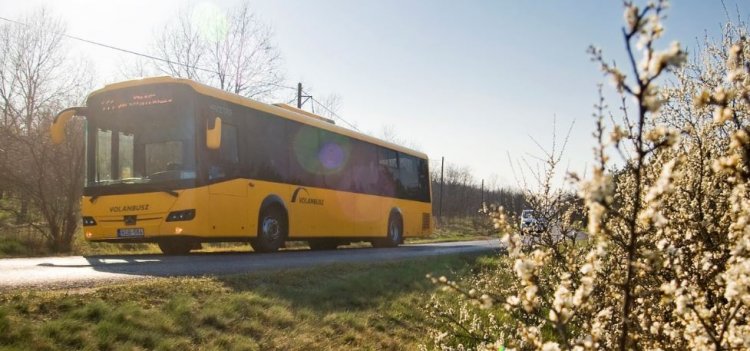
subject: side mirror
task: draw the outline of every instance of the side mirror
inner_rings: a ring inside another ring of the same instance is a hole
[[[85,115],[85,108],[81,107],[73,107],[65,109],[59,113],[57,115],[54,119],[52,124],[50,128],[50,135],[53,143],[58,144],[62,143],[65,138],[65,128],[67,124],[73,116],[77,115],[81,116]]]
[[[218,150],[221,145],[222,122],[220,117],[216,117],[213,121],[213,129],[210,125],[207,126],[206,133],[206,145],[208,149],[214,150]],[[211,120],[209,118],[209,124],[210,124]]]

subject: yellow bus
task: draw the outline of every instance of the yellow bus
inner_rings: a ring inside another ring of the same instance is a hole
[[[396,247],[406,238],[431,234],[431,195],[427,156],[419,152],[337,126],[327,119],[287,105],[268,105],[185,79],[156,77],[111,84],[90,94],[84,107],[68,108],[59,113],[51,127],[52,141],[59,142],[65,137],[65,125],[74,116],[84,116],[86,121],[86,179],[81,206],[84,237],[88,241],[117,243],[156,242],[165,254],[185,254],[207,242],[249,242],[256,252],[278,251],[289,240],[307,240],[312,249],[330,249],[354,241],[370,241],[376,247]]]

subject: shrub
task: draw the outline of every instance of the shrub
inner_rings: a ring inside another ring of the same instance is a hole
[[[591,47],[590,54],[614,84],[623,101],[610,126],[603,121],[608,109],[601,97],[597,109],[595,166],[586,180],[571,174],[585,207],[587,240],[575,240],[576,218],[554,208],[576,209],[575,199],[559,201],[550,213],[558,223],[539,235],[552,240],[531,240],[507,223],[504,212],[492,212],[497,228],[504,232],[508,255],[497,268],[468,279],[469,288],[441,277],[434,280],[459,294],[459,300],[435,295],[429,309],[439,322],[434,330],[434,346],[446,349],[481,349],[499,346],[518,349],[573,350],[613,349],[712,350],[750,349],[750,327],[747,322],[750,302],[750,198],[748,191],[750,151],[750,50],[744,25],[727,24],[720,42],[705,42],[699,56],[689,62],[678,42],[657,51],[667,1],[658,1],[641,8],[626,2],[624,36],[631,73],[626,73],[606,61],[600,50]],[[535,192],[536,202],[544,204],[556,198],[554,192]],[[658,86],[666,73],[674,78],[667,86]],[[610,160],[610,153],[620,158],[616,168]]]

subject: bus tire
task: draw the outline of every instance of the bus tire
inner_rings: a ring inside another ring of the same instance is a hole
[[[288,226],[287,217],[285,211],[278,206],[272,205],[262,210],[259,217],[257,237],[251,240],[251,245],[256,252],[275,252],[284,245],[287,236]]]
[[[184,255],[189,253],[193,247],[192,243],[191,243],[186,240],[162,240],[158,242],[160,250],[166,255]]]
[[[335,240],[327,239],[316,239],[314,240],[308,240],[308,244],[311,250],[315,251],[330,250],[334,250],[338,248],[339,242]]]
[[[373,246],[381,248],[390,247],[396,247],[403,242],[403,222],[400,215],[396,214],[391,214],[388,221],[387,233],[385,238],[376,240],[372,242]]]

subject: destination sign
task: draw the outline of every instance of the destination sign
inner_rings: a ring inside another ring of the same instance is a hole
[[[144,107],[148,106],[169,104],[173,102],[173,98],[170,96],[161,96],[155,93],[148,93],[146,94],[140,94],[123,97],[123,99],[115,98],[111,98],[105,99],[100,102],[101,111],[117,111],[135,107]]]

